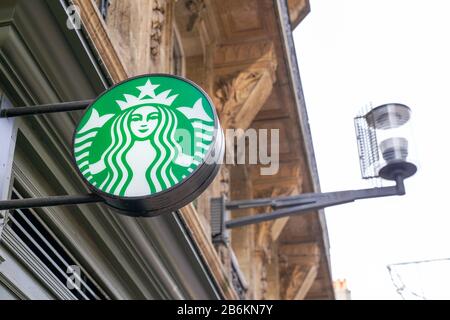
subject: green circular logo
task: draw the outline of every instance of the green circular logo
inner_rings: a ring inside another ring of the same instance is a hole
[[[216,140],[216,131],[220,129],[214,109],[209,99],[201,89],[190,81],[174,76],[156,74],[141,76],[127,80],[111,88],[94,101],[87,110],[78,125],[74,134],[73,150],[76,164],[81,174],[94,191],[99,191],[107,196],[124,198],[135,197],[148,197],[174,187],[191,177],[205,163]]]

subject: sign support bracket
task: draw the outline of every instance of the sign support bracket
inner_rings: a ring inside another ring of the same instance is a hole
[[[56,206],[61,205],[67,205],[104,202],[104,199],[97,195],[92,193],[89,194],[53,196],[36,198],[20,199],[0,200],[0,210],[28,209],[30,208]],[[48,113],[73,111],[86,109],[95,99],[88,99],[90,100],[85,100],[47,104],[13,108],[0,108],[0,118],[10,118],[22,116],[31,116]]]
[[[289,216],[307,214],[313,210],[323,209],[327,207],[339,205],[352,202],[357,200],[382,197],[398,195],[400,196],[405,194],[404,177],[398,174],[395,179],[396,185],[392,186],[367,189],[340,191],[334,192],[301,194],[296,196],[244,200],[228,201],[223,197],[211,199],[211,231],[213,243],[226,244],[229,240],[229,235],[227,229],[230,229],[277,219]],[[253,208],[259,207],[271,207],[275,211],[259,214],[241,217],[229,220],[229,211]]]
[[[30,208],[45,207],[64,205],[71,205],[78,204],[93,203],[104,202],[104,199],[97,195],[92,193],[88,193],[90,194],[71,195],[52,196],[46,197],[32,198],[18,199],[4,200],[0,201],[0,210],[28,209]]]
[[[83,110],[87,108],[94,100],[90,99],[88,100],[84,100],[67,102],[48,104],[36,105],[32,106],[4,109],[0,110],[0,118],[8,118],[22,116],[26,116],[58,112],[66,112],[70,111]]]

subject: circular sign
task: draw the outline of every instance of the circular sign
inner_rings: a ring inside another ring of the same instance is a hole
[[[178,209],[195,199],[211,182],[217,174],[224,151],[224,137],[212,102],[203,90],[191,81],[176,76],[161,74],[148,74],[129,79],[118,84],[103,93],[88,107],[76,128],[73,139],[73,153],[77,169],[91,190],[105,199],[106,203],[125,214],[135,216],[151,216]]]

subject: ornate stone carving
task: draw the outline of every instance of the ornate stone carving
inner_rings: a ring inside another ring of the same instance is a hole
[[[234,120],[236,115],[239,110],[239,106],[243,104],[250,95],[257,85],[263,74],[261,72],[253,71],[242,71],[218,78],[215,85],[214,97],[218,103],[216,106],[221,117],[221,121],[224,128],[229,127],[234,127]]]
[[[250,124],[269,96],[275,80],[275,72],[277,64],[274,47],[272,41],[260,41],[256,42],[221,45],[215,48],[213,64],[216,76],[213,87],[213,96],[224,128],[229,127],[246,129]]]
[[[187,9],[191,14],[189,18],[188,23],[186,27],[186,31],[191,32],[194,28],[196,24],[196,23],[202,19],[202,15],[206,8],[206,4],[205,6],[204,0],[187,0],[185,4]]]
[[[257,81],[261,78],[261,73],[250,71],[245,71],[243,72],[239,72],[223,77],[219,78],[216,85],[217,89],[215,92],[216,97],[217,97],[223,106],[227,102],[232,103],[242,103],[250,94],[256,85]]]
[[[150,52],[152,59],[156,59],[159,56],[161,43],[162,41],[163,32],[165,17],[166,0],[154,0],[152,11],[151,37]]]

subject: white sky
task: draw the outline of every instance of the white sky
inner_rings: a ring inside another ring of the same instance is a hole
[[[450,220],[448,198],[449,165],[450,111],[449,103],[450,85],[450,0],[311,0],[311,12],[294,32],[301,77],[310,120],[322,191],[336,191],[370,186],[361,181],[353,123],[353,117],[359,108],[371,102],[375,105],[388,102],[399,102],[409,105],[413,111],[414,138],[420,166],[417,174],[405,182],[407,195],[403,196],[362,201],[327,209],[326,214],[330,238],[333,279],[346,278],[354,299],[399,299],[385,266],[392,263],[450,257]],[[450,262],[403,266],[396,268],[407,288],[430,299],[437,298],[450,299]],[[405,293],[406,298],[414,297]]]

